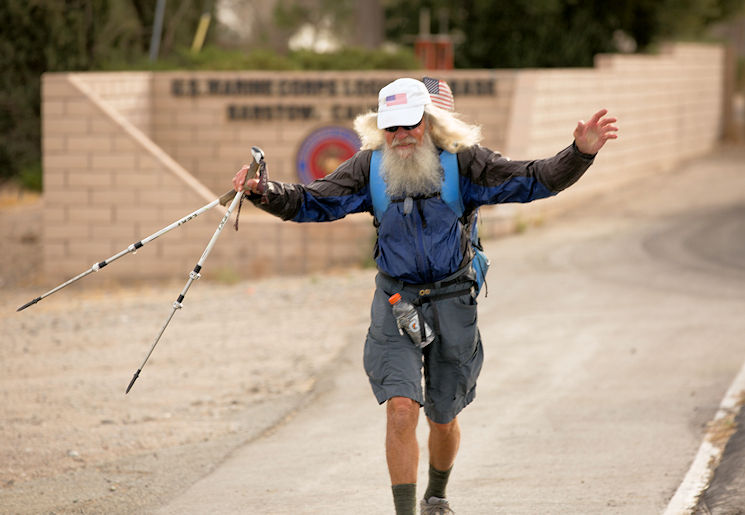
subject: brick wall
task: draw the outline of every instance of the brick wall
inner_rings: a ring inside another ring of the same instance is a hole
[[[712,150],[721,136],[724,66],[724,48],[715,45],[677,44],[663,49],[659,55],[599,55],[594,69],[563,69],[524,71],[519,75],[516,87],[518,91],[506,148],[511,157],[519,159],[548,156],[571,141],[571,133],[578,119],[586,118],[603,106],[619,119],[620,138],[609,143],[599,154],[589,173],[570,189],[554,198],[519,208],[524,215],[536,216],[555,210],[562,210],[599,192],[609,192],[629,181],[668,169],[685,160]]]
[[[60,281],[78,273],[213,200],[229,188],[233,173],[248,160],[250,145],[260,146],[266,154],[271,178],[296,183],[296,157],[301,141],[317,128],[330,124],[351,127],[352,116],[374,106],[378,87],[399,76],[398,72],[167,72],[147,73],[44,74],[42,96],[45,201],[44,269],[49,281]],[[466,119],[483,125],[486,145],[515,159],[549,156],[569,144],[576,121],[604,106],[621,119],[622,137],[605,148],[586,177],[556,198],[524,206],[500,206],[483,210],[482,232],[487,238],[511,229],[516,216],[529,217],[566,209],[594,194],[622,186],[624,182],[663,170],[712,148],[720,135],[723,52],[718,46],[676,45],[655,56],[600,55],[593,69],[451,71],[440,76],[456,86],[456,108]],[[205,268],[204,276],[214,276],[226,270],[238,275],[304,273],[369,262],[374,233],[369,215],[357,215],[329,224],[286,224],[249,206],[244,206],[239,234],[226,227]],[[187,277],[213,233],[223,212],[215,208],[105,270],[108,277]],[[229,106],[253,108],[271,106],[312,107],[311,117],[290,117],[285,110],[279,116],[230,119]],[[236,91],[227,86],[240,83],[244,89]]]
[[[151,118],[153,111],[151,99],[151,87],[153,76],[152,72],[127,72],[125,73],[86,73],[84,77],[85,83],[99,98],[129,121],[133,125],[145,134],[151,137]]]
[[[165,156],[144,135],[88,89],[81,89],[80,76],[71,74],[45,74],[43,92],[44,244],[44,264],[46,275],[51,279],[60,279],[79,273],[145,237],[211,200],[211,194]],[[140,251],[146,259],[125,258],[112,267],[110,275],[118,278],[172,276],[174,269],[186,270],[195,263],[201,253],[199,241],[219,220],[219,212],[214,210],[151,243]],[[172,255],[178,248],[184,254]]]

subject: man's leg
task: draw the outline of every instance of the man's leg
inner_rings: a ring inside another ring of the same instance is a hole
[[[387,403],[386,455],[397,515],[414,515],[416,507],[416,487],[419,452],[416,433],[420,405],[416,401],[403,397],[393,397]]]
[[[427,418],[430,429],[429,441],[430,463],[438,470],[449,470],[453,466],[459,447],[461,434],[457,416],[451,422],[444,424],[438,424]]]
[[[451,470],[453,466],[459,447],[461,435],[457,417],[445,424],[438,424],[427,418],[430,427],[429,442],[429,482],[424,497],[425,501],[431,497],[446,498],[445,491]]]
[[[477,326],[477,305],[469,293],[459,297],[437,301],[437,308],[440,338],[427,347],[424,352],[425,396],[424,411],[429,423],[429,451],[430,455],[429,482],[420,506],[422,514],[434,514],[453,513],[445,494],[452,467],[459,449],[461,434],[457,416],[474,398],[476,383],[483,361],[483,348]]]

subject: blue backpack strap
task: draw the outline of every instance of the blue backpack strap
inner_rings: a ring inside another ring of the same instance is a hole
[[[371,155],[369,184],[371,197],[373,205],[373,211],[375,217],[379,222],[389,205],[390,199],[386,191],[386,185],[381,173],[382,150],[374,150]]]
[[[477,222],[478,210],[474,212],[468,221],[462,219],[465,208],[460,190],[457,156],[446,151],[441,151],[440,159],[444,174],[441,197],[450,208],[462,221],[466,229],[470,232],[469,236],[471,244],[472,260],[471,265],[474,272],[476,281],[474,297],[478,296],[481,288],[485,283],[485,279],[490,263],[482,248],[478,234]],[[466,226],[470,221],[470,227]]]
[[[441,192],[441,197],[445,203],[449,206],[458,217],[462,216],[465,208],[463,202],[460,192],[458,164],[456,154],[451,153],[443,150],[440,154],[440,160],[444,173],[443,182]]]

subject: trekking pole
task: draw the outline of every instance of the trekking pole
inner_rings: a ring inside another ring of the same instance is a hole
[[[231,203],[194,269],[190,272],[189,277],[177,300],[173,302],[171,313],[170,313],[139,368],[138,368],[126,389],[125,394],[129,392],[142,370],[177,310],[182,308],[182,302],[192,283],[201,277],[200,272],[205,261],[215,244],[217,239],[230,216],[232,212],[239,203],[244,193],[243,191],[235,192]],[[253,177],[257,170],[260,176],[259,189],[263,194],[266,189],[266,169],[263,151],[257,147],[252,147],[251,151],[254,159],[248,172],[245,181]]]
[[[136,253],[138,249],[162,235],[182,225],[219,204],[225,206],[233,197],[236,191],[230,190],[218,198],[180,219],[165,227],[145,238],[130,245],[125,249],[110,257],[100,262],[95,263],[91,268],[87,270],[18,308],[17,311],[21,311],[69,285],[88,275],[101,269],[116,260],[130,253]]]

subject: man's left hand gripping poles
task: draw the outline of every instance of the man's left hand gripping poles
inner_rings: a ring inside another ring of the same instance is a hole
[[[215,244],[217,239],[233,211],[239,203],[244,192],[236,192],[232,201],[194,269],[190,272],[188,280],[177,299],[172,306],[172,310],[154,341],[149,351],[140,366],[134,374],[124,394],[129,392],[145,365],[164,332],[177,310],[182,308],[182,303],[186,294],[194,280],[199,279],[202,267],[208,256]],[[251,151],[253,156],[254,160],[246,176],[246,181],[254,176],[257,170],[260,176],[259,185],[262,194],[265,193],[266,183],[266,168],[263,151],[257,147],[252,147]]]

